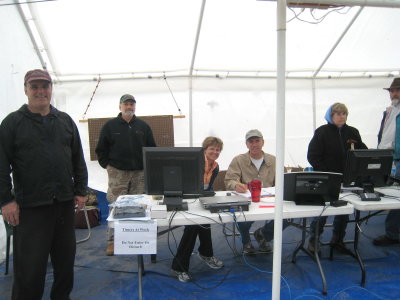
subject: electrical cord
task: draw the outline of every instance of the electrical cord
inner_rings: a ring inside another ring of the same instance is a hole
[[[351,6],[345,11],[343,12],[341,11],[347,7],[342,6],[338,8],[332,8],[326,12],[323,16],[317,18],[314,14],[314,10],[316,9],[310,9],[310,14],[312,18],[315,21],[310,21],[300,18],[299,16],[304,14],[306,10],[305,8],[301,8],[301,10],[298,14],[293,8],[289,7],[288,8],[293,12],[294,16],[286,22],[288,23],[295,19],[299,20],[299,21],[311,24],[318,24],[322,22],[327,16],[333,12],[335,12],[341,14],[346,14],[351,10]]]

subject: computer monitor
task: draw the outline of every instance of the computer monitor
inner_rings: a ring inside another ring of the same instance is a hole
[[[145,184],[145,193],[151,195],[164,195],[164,202],[167,206],[167,211],[178,210],[187,210],[187,203],[182,201],[183,198],[198,198],[203,191],[204,187],[204,181],[203,177],[204,171],[204,153],[202,147],[143,147],[144,172]]]
[[[325,206],[327,202],[332,206],[338,206],[345,205],[346,202],[338,200],[343,177],[341,173],[319,172],[292,172],[284,174],[284,200],[293,201],[298,205],[318,205]]]
[[[393,150],[389,149],[359,149],[355,150],[349,150],[347,154],[346,165],[345,165],[343,185],[345,187],[359,187],[363,189],[363,193],[374,193],[374,186],[382,186],[382,185],[391,173],[393,158]]]

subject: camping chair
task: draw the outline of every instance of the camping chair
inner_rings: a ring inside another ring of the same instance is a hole
[[[6,231],[6,254],[5,271],[5,275],[9,274],[8,273],[9,267],[9,263],[10,247],[11,237],[13,234],[13,227],[7,222],[3,219]],[[0,216],[1,214],[1,209],[0,211]]]
[[[84,206],[81,210],[83,211],[86,222],[86,225],[88,230],[88,234],[85,238],[76,241],[76,244],[87,241],[90,237],[91,235],[91,228],[88,216],[87,210],[93,208],[89,208],[84,205]]]

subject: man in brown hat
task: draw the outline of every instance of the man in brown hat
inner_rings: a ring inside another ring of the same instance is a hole
[[[400,78],[395,78],[390,87],[385,89],[389,91],[389,95],[391,100],[391,105],[385,110],[378,136],[378,149],[394,149],[394,157],[393,157],[396,168],[395,178],[400,179]],[[400,210],[390,210],[385,221],[385,234],[374,239],[372,244],[379,246],[385,246],[395,244],[399,244],[400,222]]]
[[[135,98],[131,94],[126,94],[120,97],[119,106],[120,112],[117,117],[106,122],[101,130],[98,143],[95,151],[97,155],[99,164],[108,171],[108,182],[107,199],[109,203],[115,202],[119,195],[132,194],[144,194],[144,181],[143,164],[142,147],[155,147],[156,145],[151,128],[147,123],[135,116],[136,102]],[[107,255],[114,255],[114,243],[113,230],[109,228],[108,237],[108,245],[106,251]]]
[[[0,204],[4,220],[13,226],[13,246],[14,278],[11,299],[41,299],[44,291],[48,259],[50,255],[53,268],[54,280],[50,295],[51,299],[68,299],[73,287],[74,277],[74,265],[76,246],[74,221],[76,205],[79,211],[86,203],[87,171],[78,130],[73,120],[66,113],[59,111],[50,104],[52,93],[52,81],[48,71],[37,69],[25,73],[24,87],[28,102],[18,110],[9,114],[2,122],[0,126]]]

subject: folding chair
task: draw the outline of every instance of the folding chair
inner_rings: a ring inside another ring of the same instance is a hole
[[[6,265],[5,271],[5,275],[9,274],[8,273],[9,267],[9,260],[11,241],[11,237],[13,234],[13,227],[7,222],[3,219],[6,231],[6,258],[5,267]],[[1,212],[0,210],[0,214],[1,216]]]

